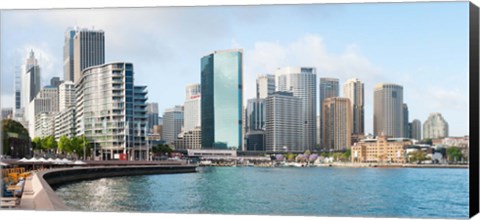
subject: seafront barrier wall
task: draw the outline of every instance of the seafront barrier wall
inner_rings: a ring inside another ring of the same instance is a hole
[[[186,165],[173,166],[159,165],[157,166],[128,166],[114,167],[110,166],[100,167],[90,167],[72,168],[54,169],[45,171],[41,171],[28,178],[25,183],[24,192],[21,200],[20,209],[27,210],[40,210],[63,211],[70,210],[56,194],[52,187],[58,186],[64,184],[79,181],[110,177],[143,175],[160,174],[189,173],[196,172],[196,166]]]

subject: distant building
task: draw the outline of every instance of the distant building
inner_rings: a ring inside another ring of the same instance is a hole
[[[51,112],[42,112],[35,116],[35,137],[46,138],[44,137],[51,136],[55,137],[55,114]]]
[[[147,109],[146,107],[148,122],[148,133],[152,133],[153,127],[159,124],[158,119],[159,118],[158,103],[154,102],[150,102],[152,103],[147,103]]]
[[[35,98],[38,99],[49,99],[51,100],[50,105],[51,103],[51,107],[50,111],[53,112],[58,112],[59,110],[59,92],[58,87],[50,86],[44,86],[39,92]]]
[[[202,148],[209,149],[241,149],[243,140],[242,128],[243,92],[243,49],[234,49],[232,50],[216,51],[201,58],[201,119],[202,141]]]
[[[184,131],[188,131],[192,130],[196,128],[201,128],[201,85],[199,84],[191,84],[186,86],[186,99],[184,103]]]
[[[319,89],[319,110],[320,114],[319,116],[320,120],[319,125],[319,129],[317,132],[317,139],[316,143],[322,148],[324,148],[320,145],[322,144],[323,134],[322,135],[323,129],[322,113],[323,101],[327,98],[334,97],[338,97],[339,95],[339,79],[335,78],[320,78]]]
[[[61,83],[63,83],[63,81],[61,81],[59,77],[52,77],[50,81],[50,86],[54,87],[58,87]]]
[[[357,143],[351,147],[351,156],[352,162],[381,162],[406,163],[406,146],[412,145],[412,141],[410,139],[400,138],[389,138],[386,136],[381,135],[374,139],[365,139]]]
[[[247,133],[246,143],[247,151],[265,151],[265,130],[252,130]]]
[[[58,93],[59,111],[63,111],[66,109],[75,105],[76,98],[75,97],[75,84],[71,81],[67,81],[62,83],[58,86]]]
[[[83,70],[89,67],[94,66],[100,65],[104,64],[105,60],[105,39],[104,32],[101,30],[77,29],[73,38],[73,59],[74,77],[73,79],[65,78],[65,80],[73,81],[77,84],[82,77]],[[64,59],[66,59],[67,63],[73,61],[69,58],[65,57],[66,55],[70,56],[72,52],[68,51],[68,53],[64,53]],[[68,48],[70,49],[70,42],[66,37],[66,44],[68,44]]]
[[[183,106],[179,105],[178,105],[173,108],[167,109],[166,109],[163,115],[163,119],[162,138],[167,144],[172,144],[177,138],[180,133],[181,133],[184,121],[184,110]]]
[[[295,97],[299,97],[302,102],[300,106],[301,107],[300,122],[302,123],[301,134],[300,132],[303,150],[313,150],[316,146],[316,122],[317,106],[316,102],[317,94],[317,82],[316,69],[308,67],[284,67],[276,70],[275,75],[276,90],[279,91],[291,92]]]
[[[322,112],[323,124],[323,142],[322,146],[326,148],[329,151],[343,151],[349,149],[351,145],[352,127],[352,114],[350,100],[349,98],[335,97],[327,98],[323,101]]]
[[[55,138],[57,141],[63,136],[65,136],[69,138],[72,138],[76,136],[76,126],[75,109],[74,105],[64,109],[56,114],[55,115]]]
[[[30,120],[28,122],[28,128],[29,134],[32,139],[37,136],[35,132],[36,130],[36,116],[37,116],[41,113],[51,113],[52,111],[52,99],[48,98],[35,98],[29,104],[27,109],[29,110],[27,116]]]
[[[406,138],[411,138],[410,134],[411,134],[410,128],[409,125],[409,115],[408,106],[405,102],[402,107],[403,117],[403,137]]]
[[[422,140],[421,130],[422,130],[421,124],[420,120],[416,119],[414,119],[410,124],[410,129],[411,133],[410,137],[415,140]]]
[[[68,28],[65,33],[64,43],[63,50],[64,75],[64,79],[66,83],[66,81],[70,81],[74,82],[74,38],[77,31],[78,30],[76,30],[72,28]]]
[[[437,138],[448,137],[449,127],[447,122],[440,113],[430,113],[428,119],[424,122],[423,127],[423,138],[426,139],[432,139]]]
[[[27,123],[31,120],[33,121],[29,125],[32,129],[34,126],[34,122],[33,122],[35,115],[28,114],[32,111],[29,110],[30,104],[37,95],[41,88],[41,70],[36,58],[33,50],[31,50],[27,59],[22,67],[21,80],[21,96],[20,101],[21,99],[21,105],[23,109],[23,113],[24,119]]]
[[[265,99],[268,95],[273,94],[274,91],[275,93],[275,76],[273,75],[268,74],[266,75],[257,75],[256,84],[256,98],[259,99]]]
[[[305,149],[302,143],[302,113],[302,102],[301,98],[294,96],[289,92],[275,92],[266,98],[266,113],[265,146],[265,150],[274,152],[285,151],[303,152]]]
[[[374,113],[373,117],[374,121],[374,135],[377,136],[383,135],[395,137],[399,138],[404,136],[403,134],[404,130],[403,111],[403,87],[399,85],[386,83],[380,83],[375,86],[374,91]]]
[[[1,111],[2,116],[2,120],[8,119],[12,119],[13,115],[13,108],[2,108],[2,113]]]
[[[364,96],[364,83],[357,79],[349,79],[344,84],[343,91],[344,96],[349,99],[352,107],[352,135],[364,135],[365,131],[364,130],[364,105],[365,101]]]
[[[182,132],[174,142],[175,149],[201,149],[201,127],[197,127],[193,129],[186,132]]]

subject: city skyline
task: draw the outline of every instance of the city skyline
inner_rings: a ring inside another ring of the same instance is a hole
[[[341,85],[351,78],[357,78],[365,83],[365,133],[373,133],[373,87],[380,82],[396,83],[404,87],[404,102],[408,104],[410,118],[425,121],[431,112],[440,112],[449,123],[451,136],[462,136],[468,134],[468,106],[467,25],[462,23],[466,17],[462,11],[468,9],[468,4],[454,3],[424,3],[392,8],[387,4],[322,5],[286,7],[278,6],[250,6],[248,11],[241,7],[225,7],[222,11],[217,8],[144,8],[129,10],[120,9],[70,10],[30,11],[13,11],[2,14],[2,43],[7,46],[2,51],[2,62],[13,65],[2,65],[2,107],[13,107],[13,74],[15,65],[21,65],[31,47],[39,57],[39,64],[42,69],[42,86],[53,76],[63,76],[63,49],[65,32],[68,26],[92,27],[105,31],[106,62],[124,60],[134,63],[138,82],[149,87],[149,102],[158,102],[160,114],[168,107],[183,104],[185,84],[200,83],[199,58],[211,51],[232,48],[243,48],[245,56],[244,93],[243,101],[245,106],[246,100],[255,97],[255,82],[257,74],[273,74],[275,69],[287,66],[311,66],[317,68],[317,83],[320,77],[338,78]],[[141,22],[153,15],[160,19],[145,23],[143,28],[137,27],[133,29],[147,34],[141,42],[135,41],[136,34],[132,34],[123,27],[122,19],[114,20],[124,12]],[[417,25],[408,28],[404,20],[392,29],[387,22],[397,22],[395,16],[405,10],[411,11],[409,19],[416,19]],[[204,15],[209,29],[202,26],[188,31],[192,20]],[[293,26],[290,22],[313,21],[320,18],[324,20],[318,24],[308,22],[283,32],[282,28]],[[285,11],[298,15],[288,22],[277,16]],[[372,19],[388,21],[374,22],[374,27],[361,26],[360,30],[355,26]],[[352,20],[368,12],[376,12],[372,18]],[[187,43],[182,35],[195,37],[194,41]],[[447,54],[438,53],[439,48],[455,52]],[[266,34],[254,30],[271,27]],[[106,19],[96,20],[103,12],[107,12]],[[242,17],[243,13],[251,13],[250,20]],[[367,37],[375,33],[376,37],[384,40],[376,40]],[[165,34],[150,29],[154,25]],[[163,17],[168,17],[170,24],[161,21]],[[12,34],[19,35],[18,39],[11,39]],[[428,7],[436,10],[422,11]],[[182,13],[187,13],[187,17],[181,18]],[[219,22],[218,17],[228,18]],[[452,16],[456,19],[442,20]],[[443,45],[446,40],[452,44]],[[387,32],[395,32],[399,37]],[[435,22],[428,20],[435,17]],[[13,29],[17,24],[20,29]],[[421,29],[419,33],[411,32]],[[449,11],[441,9],[448,7]],[[164,50],[166,54],[158,53]]]

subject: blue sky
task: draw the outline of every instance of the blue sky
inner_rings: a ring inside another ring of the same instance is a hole
[[[255,93],[255,79],[257,74],[272,73],[277,67],[292,66],[312,66],[317,68],[317,77],[338,77],[342,85],[349,78],[355,77],[365,82],[366,113],[366,131],[371,133],[373,129],[373,88],[376,83],[383,82],[397,83],[404,86],[404,100],[409,106],[410,120],[419,119],[423,123],[431,112],[440,112],[449,123],[451,136],[460,136],[468,133],[468,2],[426,3],[337,4],[255,6],[175,7],[122,9],[84,9],[3,11],[1,17],[1,90],[2,106],[13,106],[13,73],[15,65],[21,65],[31,48],[35,49],[43,71],[42,79],[45,86],[54,75],[63,78],[63,54],[64,32],[67,27],[75,26],[101,29],[105,31],[106,41],[106,61],[125,61],[134,63],[136,84],[149,86],[149,101],[159,103],[160,114],[165,109],[184,102],[186,84],[200,82],[200,57],[217,50],[235,48],[244,48],[244,100],[253,97]]]

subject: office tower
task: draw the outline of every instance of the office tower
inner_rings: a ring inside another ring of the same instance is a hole
[[[54,87],[58,87],[61,83],[63,83],[63,81],[61,81],[59,77],[52,77],[50,81],[50,86]]]
[[[408,105],[404,103],[402,106],[403,122],[403,130],[402,137],[407,138],[411,138],[410,135],[411,132],[409,128],[409,118]]]
[[[265,99],[266,97],[274,92],[275,92],[275,76],[273,75],[268,74],[266,75],[258,75],[256,81],[256,95],[257,99]]]
[[[17,112],[20,112],[22,107],[23,107],[21,101],[21,89],[22,91],[21,82],[21,75],[19,69],[18,71],[18,67],[15,67],[15,71],[14,86],[15,103],[14,110],[14,114],[17,114]]]
[[[387,83],[378,83],[374,88],[374,113],[373,117],[374,121],[374,135],[377,136],[383,135],[388,136],[395,137],[399,138],[403,136],[403,87],[399,85]]]
[[[65,33],[63,52],[64,73],[64,81],[70,81],[74,82],[74,38],[77,31],[77,30],[70,28],[69,27]]]
[[[52,99],[50,98],[41,98],[39,97],[35,98],[31,101],[26,109],[29,111],[25,113],[27,118],[29,119],[27,125],[30,137],[33,138],[37,136],[35,132],[36,132],[36,128],[35,130],[37,116],[41,113],[51,113],[52,111]]]
[[[163,116],[163,120],[162,137],[164,141],[168,144],[173,144],[176,139],[181,132],[182,127],[184,122],[184,110],[183,106],[179,105],[175,106],[175,107],[168,109],[165,110]]]
[[[93,66],[104,64],[105,60],[105,41],[104,32],[101,30],[96,30],[82,29],[76,31],[73,42],[73,53],[74,79],[70,80],[77,84],[81,77],[82,71],[86,68]]]
[[[63,136],[67,136],[65,137],[71,138],[75,137],[76,133],[76,123],[75,106],[71,105],[69,106],[64,108],[56,114],[55,115],[55,130],[54,128],[55,132],[54,131],[56,141],[60,141],[58,140]]]
[[[1,111],[1,116],[2,118],[0,119],[4,120],[7,119],[11,119],[13,116],[13,108],[2,108]]]
[[[145,145],[145,133],[143,132],[146,127],[146,90],[144,86],[134,86],[134,69],[132,63],[124,62],[114,62],[101,65],[89,67],[83,71],[75,86],[76,94],[76,136],[85,135],[91,144],[91,148],[97,149],[96,155],[104,159],[118,159],[121,153],[128,153],[130,159],[138,158],[139,151],[145,154],[146,150]]]
[[[28,112],[30,112],[28,109],[30,105],[30,102],[34,99],[41,88],[41,70],[36,58],[33,50],[31,50],[27,59],[25,63],[22,67],[22,76],[21,89],[22,87],[21,96],[21,105],[24,110],[24,117],[25,121],[29,121],[29,116]]]
[[[245,116],[245,123],[246,127],[245,131],[246,133],[246,144],[247,150],[263,151],[265,149],[264,142],[264,133],[266,120],[265,99],[254,98],[247,100],[247,106]],[[274,93],[270,93],[270,95]]]
[[[323,134],[322,135],[323,128],[322,113],[323,101],[327,98],[334,97],[338,97],[339,95],[339,79],[335,78],[320,78],[319,89],[319,101],[320,123],[320,128],[317,132],[317,138],[318,136],[317,144],[320,145],[322,144]],[[319,146],[322,148],[323,150],[323,146]]]
[[[426,139],[430,139],[448,137],[449,128],[447,122],[440,113],[430,113],[428,119],[424,122],[423,127],[423,138]]]
[[[243,70],[243,50],[239,49],[230,50],[216,51],[201,58],[201,119],[202,141],[202,147],[209,149],[242,149],[242,130]]]
[[[301,118],[301,123],[303,124],[301,133],[302,137],[302,145],[305,151],[306,149],[313,150],[316,146],[316,138],[317,134],[316,125],[316,116],[317,112],[316,99],[316,68],[297,67],[299,68],[292,67],[278,68],[275,74],[276,91],[283,91],[292,92],[294,96],[299,97],[302,101],[301,105],[302,109]]]
[[[421,131],[421,124],[420,120],[416,119],[415,119],[410,123],[411,133],[410,137],[413,139],[418,140],[422,140]]]
[[[58,93],[59,101],[59,111],[63,111],[67,108],[75,105],[75,86],[73,82],[71,81],[65,81],[58,86],[59,94]]]
[[[41,112],[35,116],[35,137],[46,138],[44,137],[51,136],[55,136],[55,114],[52,112]]]
[[[360,135],[364,135],[365,131],[364,130],[364,102],[365,104],[364,97],[364,83],[357,79],[350,79],[345,82],[343,90],[344,94],[343,95],[350,100],[351,105],[352,109],[352,118],[353,116],[352,125],[352,134]]]
[[[58,112],[59,110],[59,92],[58,87],[50,86],[45,86],[40,90],[35,98],[38,99],[51,99],[51,112]]]
[[[303,144],[303,137],[302,133],[303,129],[302,116],[302,98],[295,96],[290,92],[275,92],[266,98],[266,114],[265,137],[265,150],[272,152],[281,152],[279,151],[288,152],[302,152],[306,149]]]
[[[351,145],[352,123],[352,113],[350,99],[341,97],[331,97],[325,99],[322,107],[323,129],[322,134],[323,132],[322,146],[327,148],[329,152],[330,151],[342,151],[350,149]]]
[[[158,103],[154,102],[150,103],[147,103],[147,109],[146,107],[148,122],[148,132],[151,133],[152,133],[153,127],[157,125],[158,125],[158,118],[159,114],[158,109]]]
[[[184,103],[184,131],[187,132],[193,130],[194,128],[201,127],[201,85],[199,84],[191,84],[186,86],[186,99]]]
[[[201,149],[201,128],[199,127],[195,127],[194,129],[184,132],[180,133],[177,138],[174,142],[175,149]]]

